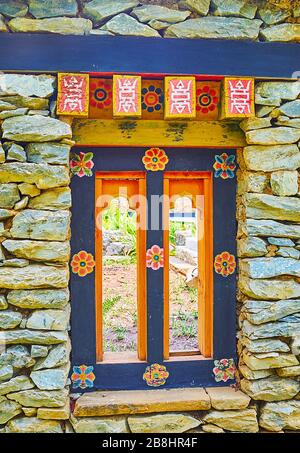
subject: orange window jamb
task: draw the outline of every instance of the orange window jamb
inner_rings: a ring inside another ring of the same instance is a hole
[[[95,276],[96,304],[96,357],[98,362],[103,361],[103,327],[102,304],[102,272],[103,268],[102,263],[102,211],[107,208],[107,203],[97,201],[101,195],[115,197],[122,196],[122,187],[126,190],[127,198],[134,197],[135,201],[130,208],[137,211],[137,277],[138,282],[137,289],[138,334],[138,358],[141,360],[146,360],[146,282],[146,207],[144,201],[145,200],[146,188],[144,174],[139,172],[127,173],[113,173],[105,172],[101,173],[97,172],[96,177],[96,207],[95,211],[96,219],[96,232],[95,236],[96,240],[95,250],[96,268]]]

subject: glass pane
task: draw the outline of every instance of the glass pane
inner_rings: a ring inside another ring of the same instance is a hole
[[[169,264],[169,296],[170,316],[169,323],[170,341],[169,345],[171,353],[183,351],[195,352],[199,350],[198,343],[198,252],[197,211],[192,207],[192,203],[190,197],[179,197],[174,204],[174,209],[170,209],[169,223],[170,227],[169,234],[170,253]]]
[[[112,352],[137,351],[137,270],[136,247],[136,215],[135,211],[129,209],[128,203],[126,198],[119,197],[112,200],[107,210],[103,211],[102,218],[103,267],[102,278],[103,330],[104,352]]]

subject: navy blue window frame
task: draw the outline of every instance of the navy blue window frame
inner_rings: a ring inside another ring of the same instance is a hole
[[[147,268],[147,361],[124,363],[96,363],[95,279],[95,272],[82,277],[71,272],[71,296],[72,312],[71,316],[72,366],[79,366],[83,364],[94,367],[95,380],[93,389],[110,390],[150,389],[142,378],[146,367],[156,362],[165,366],[170,375],[163,388],[196,387],[230,385],[234,381],[216,382],[213,370],[215,360],[233,358],[236,362],[236,329],[235,316],[236,294],[236,274],[225,277],[214,272],[213,330],[213,357],[204,359],[164,360],[163,355],[163,268],[156,271]],[[71,250],[72,255],[83,249],[95,256],[95,171],[127,172],[132,171],[145,171],[142,158],[148,148],[134,148],[74,147],[73,152],[93,152],[94,169],[92,177],[81,177],[73,175],[71,185],[73,203],[72,212],[72,227]],[[236,256],[236,178],[225,180],[219,177],[213,177],[213,244],[214,256],[226,250]],[[208,171],[212,172],[216,154],[236,154],[236,149],[164,148],[169,158],[165,171]],[[147,197],[163,193],[163,171],[156,172],[146,171],[146,186]],[[147,249],[156,244],[163,247],[163,229],[147,231]],[[148,226],[151,219],[151,209],[148,211]]]

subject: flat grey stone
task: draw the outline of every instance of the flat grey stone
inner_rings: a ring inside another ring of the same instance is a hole
[[[274,302],[258,300],[249,300],[244,303],[241,310],[241,314],[253,324],[261,324],[273,321],[276,321],[289,315],[299,312],[300,304],[300,300],[296,299],[291,299],[287,300],[282,300]]]
[[[0,0],[0,13],[1,13],[8,17],[21,17],[26,15],[28,10],[27,2],[26,1],[18,0]]]
[[[16,418],[8,422],[7,427],[7,433],[43,433],[48,434],[55,433],[63,433],[63,431],[60,422],[55,420],[43,420],[33,417],[23,417],[19,418]]]
[[[299,392],[300,388],[300,383],[295,380],[287,378],[281,378],[274,376],[269,377],[255,381],[246,380],[246,379],[241,380],[241,390],[248,394],[251,398],[255,400],[266,401],[274,401],[287,400],[292,398]]]
[[[42,75],[9,74],[8,74],[0,74],[0,96],[16,95],[28,97],[33,96],[44,98],[50,97],[53,93],[55,88],[55,83],[56,79],[54,76],[42,74]],[[18,105],[14,103],[16,107],[30,107],[27,105]],[[5,97],[4,101],[11,102],[11,99]],[[47,105],[47,100],[42,103]],[[33,104],[36,101],[32,100]]]
[[[266,255],[268,252],[265,241],[264,240],[257,237],[253,237],[249,236],[250,237],[243,238],[239,240],[237,244],[238,252],[238,256],[241,257],[258,257]]]
[[[12,240],[8,239],[2,243],[3,247],[9,252],[19,258],[23,258],[36,261],[40,261],[47,262],[51,261],[58,262],[65,262],[69,260],[70,254],[70,247],[69,242],[46,241],[16,240]]]
[[[11,392],[17,392],[19,391],[33,388],[34,386],[30,380],[27,376],[18,376],[14,378],[13,378],[6,382],[0,384],[0,396],[4,395],[11,394]]]
[[[255,85],[255,103],[260,104],[264,103],[266,106],[271,100],[275,99],[275,105],[279,106],[283,100],[291,101],[296,99],[300,93],[300,80],[293,82],[279,81],[264,82],[260,82]]]
[[[245,132],[247,144],[266,145],[274,145],[291,144],[299,141],[300,137],[300,130],[293,129],[288,127],[280,126],[281,127],[276,127],[254,130]]]
[[[139,4],[139,0],[93,0],[84,4],[83,11],[83,15],[91,20],[95,23],[99,23],[116,15],[125,11],[127,11],[133,8]]]
[[[268,219],[293,221],[300,222],[300,199],[293,197],[278,197],[267,194],[245,194],[243,200],[247,217],[254,219]]]
[[[293,41],[298,42],[300,41],[300,24],[295,23],[289,23],[283,24],[276,25],[261,29],[260,33],[261,37],[268,41],[274,41],[289,42]]]
[[[264,146],[258,145],[246,146],[243,153],[246,166],[249,170],[268,172],[282,170],[295,170],[300,167],[300,153],[296,144],[285,144],[287,145]]]
[[[263,258],[258,258],[244,259],[240,260],[239,268],[241,272],[245,274],[251,278],[256,278],[260,279],[269,278],[275,277],[283,275],[289,275],[297,277],[300,277],[300,261],[291,258],[271,257],[265,257]]]
[[[295,243],[289,238],[288,238],[269,237],[268,238],[268,242],[273,245],[279,246],[290,247],[294,247]]]
[[[212,0],[211,5],[213,14],[219,16],[233,16],[242,17],[250,19],[254,18],[256,13],[257,7],[255,4],[249,4],[249,0]]]
[[[26,150],[28,162],[37,163],[37,164],[44,163],[54,164],[61,165],[69,165],[69,160],[70,146],[65,144],[52,142],[48,142],[46,143],[30,143],[26,146]]]
[[[68,395],[68,391],[67,389],[47,391],[48,390],[41,390],[34,389],[30,390],[27,390],[15,393],[10,393],[7,397],[11,400],[17,401],[19,403],[23,406],[32,407],[61,407],[65,405]]]
[[[179,2],[179,6],[190,10],[200,15],[201,16],[206,16],[208,13],[210,5],[210,0],[180,0]]]
[[[30,329],[45,330],[66,330],[68,326],[69,322],[70,312],[70,307],[68,306],[61,310],[55,310],[51,309],[47,310],[36,310],[29,316],[26,324],[26,328]]]
[[[30,375],[30,379],[34,382],[38,389],[43,390],[59,390],[65,387],[68,376],[68,367],[63,368],[59,368],[47,370],[36,371],[32,371]]]
[[[70,125],[66,123],[56,119],[39,115],[34,116],[16,117],[8,118],[2,122],[3,138],[24,142],[45,142],[53,140],[59,140],[65,138],[72,138],[72,133]]]
[[[295,118],[299,118],[300,116],[300,100],[296,100],[289,102],[285,103],[278,108],[281,114],[285,115],[288,117]]]
[[[16,32],[21,32],[38,33],[42,32],[59,34],[66,35],[88,35],[92,28],[92,22],[88,19],[81,18],[59,17],[54,17],[52,18],[39,19],[23,18],[15,18],[9,21],[8,25],[11,31]]]
[[[1,120],[4,119],[11,117],[20,116],[27,115],[25,114],[29,111],[28,110],[27,108],[17,108],[19,109],[11,110],[4,110],[0,112],[0,118]]]
[[[108,21],[102,28],[103,30],[107,30],[112,33],[116,35],[138,36],[153,37],[161,37],[158,32],[147,25],[141,23],[132,17],[126,14],[121,13]]]
[[[28,350],[25,346],[21,345],[16,345],[18,346],[13,346],[7,347],[5,351],[0,355],[0,366],[11,366],[15,369],[19,370],[19,369],[32,367],[35,363],[35,361],[30,355]],[[9,335],[14,331],[4,332],[4,336]]]
[[[22,412],[22,409],[20,404],[12,401],[10,401],[6,398],[2,398],[4,399],[0,399],[0,425],[3,425],[13,418],[15,417]]]
[[[281,256],[287,258],[293,258],[297,260],[299,260],[300,258],[300,251],[294,248],[290,247],[279,247],[279,249],[275,252],[276,256]]]
[[[14,311],[7,310],[5,311],[1,311],[0,314],[0,329],[12,329],[18,326],[20,323],[22,319],[22,314],[18,312]]]
[[[25,329],[16,329],[11,331],[1,332],[0,330],[0,345],[14,344],[39,344],[43,345],[65,343],[68,339],[68,333],[61,331],[51,331],[53,332],[31,330]],[[31,357],[31,363],[33,360]]]
[[[0,366],[0,382],[7,381],[11,379],[13,375],[13,368],[11,365],[8,365],[4,366]]]
[[[58,367],[66,364],[69,362],[70,350],[70,344],[61,344],[54,347],[49,351],[48,356],[37,361],[33,368],[34,371],[45,369],[50,369]]]
[[[26,209],[18,214],[14,217],[10,233],[13,238],[47,240],[65,241],[69,238],[70,214],[68,211],[54,211],[34,210]]]
[[[78,6],[76,0],[59,0],[59,2],[56,0],[29,0],[29,13],[32,14],[36,18],[42,18],[64,16],[76,16],[78,10]]]
[[[158,20],[170,23],[171,24],[183,21],[189,17],[191,13],[190,11],[184,11],[172,9],[163,6],[155,5],[145,5],[134,8],[131,14],[135,16],[140,22],[147,23],[153,20]]]
[[[31,351],[30,353],[31,357],[36,358],[47,357],[48,353],[48,347],[46,346],[36,345],[32,345],[31,347]]]
[[[295,298],[300,297],[300,284],[293,280],[280,280],[276,279],[270,280],[260,279],[240,278],[238,284],[240,289],[242,293],[249,297],[262,300],[270,300],[291,299]]]
[[[3,208],[11,209],[14,207],[15,203],[19,201],[20,199],[20,195],[17,184],[11,183],[12,184],[8,183],[9,184],[0,184],[0,207]]]
[[[163,36],[170,38],[172,37],[177,38],[197,38],[228,39],[253,40],[257,38],[259,33],[259,29],[262,21],[256,19],[252,20],[248,19],[230,18],[208,16],[203,18],[189,19],[180,23],[169,26]]]
[[[69,275],[68,267],[61,267],[47,266],[39,264],[33,264],[22,268],[12,267],[0,267],[0,284],[2,288],[11,289],[26,289],[49,288],[63,288],[68,285]]]
[[[41,195],[35,197],[30,200],[28,207],[31,209],[42,209],[49,210],[53,211],[61,209],[67,209],[71,207],[71,191],[69,187],[59,188],[49,189],[42,192]]]
[[[300,319],[298,323],[292,322],[279,321],[270,323],[265,323],[260,325],[256,325],[252,324],[246,320],[244,320],[242,328],[244,336],[245,334],[249,338],[254,340],[263,338],[284,337],[291,337],[295,331],[298,331],[300,327]],[[286,364],[281,366],[287,366]]]
[[[258,9],[258,15],[267,25],[271,25],[276,24],[282,22],[286,19],[291,15],[291,10],[285,9],[276,8],[273,4],[269,6],[268,5]]]
[[[26,290],[13,290],[8,292],[7,297],[10,305],[16,306],[25,309],[41,309],[45,308],[52,309],[57,309],[64,308],[67,304],[70,296],[68,288],[64,289],[48,289]]]
[[[9,161],[15,161],[22,162],[26,162],[26,154],[23,147],[15,143],[11,143],[8,147],[5,148],[7,152],[7,156],[6,160]]]
[[[245,221],[240,223],[239,227],[242,232],[247,235],[256,236],[260,236],[264,237],[267,236],[292,238],[295,239],[300,238],[300,225],[286,224],[278,222],[271,220],[266,220],[246,219]]]
[[[10,183],[14,182],[21,183],[25,182],[31,184],[35,184],[40,189],[45,189],[64,186],[68,185],[70,181],[69,170],[63,166],[31,163],[19,163],[17,166],[13,163],[4,163],[0,165],[0,183]]]

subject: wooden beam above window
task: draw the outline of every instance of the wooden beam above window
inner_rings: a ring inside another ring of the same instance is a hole
[[[237,123],[221,122],[174,121],[154,120],[103,120],[81,119],[75,118],[72,123],[73,135],[76,145],[83,146],[145,146],[149,147],[154,146],[199,147],[218,147],[227,148],[242,147],[246,145],[243,131],[239,127]]]

